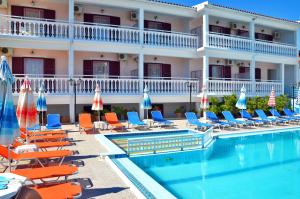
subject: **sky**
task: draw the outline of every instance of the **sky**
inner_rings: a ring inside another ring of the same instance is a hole
[[[275,17],[287,19],[291,20],[295,20],[299,21],[300,19],[300,0],[209,0],[210,3],[213,3],[240,9],[251,11],[258,13]],[[181,4],[189,6],[195,5],[205,1],[202,0],[163,0],[163,1]],[[299,43],[298,49],[300,49],[300,45]],[[300,39],[300,32],[299,34],[298,33]]]

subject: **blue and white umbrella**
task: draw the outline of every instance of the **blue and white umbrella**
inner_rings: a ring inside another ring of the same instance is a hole
[[[47,105],[45,95],[45,90],[44,83],[41,83],[39,90],[37,101],[36,106],[37,104],[37,111],[41,112],[42,114],[42,127],[43,125],[43,112],[46,112],[47,110]]]
[[[13,101],[12,89],[12,85],[15,81],[15,79],[11,72],[7,62],[7,60],[5,56],[1,56],[0,73],[0,144],[7,145],[11,145],[15,137],[19,136],[20,131],[18,121],[16,116],[16,112]]]
[[[243,110],[247,109],[246,102],[246,88],[243,86],[241,89],[240,97],[239,98],[235,106],[239,109],[242,110]],[[243,119],[243,114],[242,117]]]
[[[148,118],[148,110],[152,109],[152,106],[150,97],[148,93],[149,93],[149,88],[148,90],[147,84],[144,89],[144,94],[143,98],[142,109],[147,110],[147,120]]]

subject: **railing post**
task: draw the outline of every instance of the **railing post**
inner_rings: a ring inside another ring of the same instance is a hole
[[[144,86],[144,54],[142,53],[141,52],[138,56],[138,70],[139,86],[139,93],[141,97],[143,92]],[[144,119],[144,110],[140,105],[139,108],[140,118]],[[148,88],[150,89],[149,86]]]

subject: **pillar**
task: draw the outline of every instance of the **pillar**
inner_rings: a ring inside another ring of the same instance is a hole
[[[207,82],[209,78],[209,56],[205,55],[203,57],[203,84],[201,85],[205,85],[209,90],[207,83]]]
[[[74,0],[69,0],[69,39],[70,39],[68,55],[68,74],[69,78],[73,78],[74,72],[74,50],[73,46],[74,32],[74,21],[75,23],[74,14]],[[73,88],[69,83],[69,91],[70,97],[69,110],[70,120],[73,124],[75,121],[75,115],[76,115],[74,107],[74,99]]]
[[[255,50],[255,19],[253,19],[249,24],[249,35],[251,42],[252,40],[251,45],[251,51],[254,52]]]
[[[141,8],[139,10],[139,17],[138,22],[140,33],[140,44],[143,45],[144,41],[144,10],[145,9]]]
[[[255,56],[252,56],[252,59],[250,61],[250,75],[251,87],[251,91],[248,92],[253,96],[257,95],[256,94],[256,84],[255,71],[256,65]]]
[[[144,85],[144,54],[142,53],[141,52],[138,56],[138,71],[139,85],[139,89],[141,98],[140,102],[142,102],[143,98],[142,99],[143,95]],[[144,108],[143,110],[141,106],[139,106],[139,110],[140,116],[143,120],[144,117]]]
[[[285,73],[284,75],[285,68],[284,70],[284,65],[282,62],[280,65],[280,71],[281,77],[280,78],[282,86],[282,92],[279,94],[284,94],[284,83],[285,79],[284,81]],[[289,84],[288,86],[290,86]]]
[[[202,27],[203,33],[203,47],[208,47],[209,45],[208,41],[209,31],[209,16],[206,14],[204,14],[203,17],[203,29]]]

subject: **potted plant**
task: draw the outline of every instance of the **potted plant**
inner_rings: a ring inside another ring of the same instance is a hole
[[[174,113],[176,114],[177,118],[182,118],[185,111],[185,108],[181,106],[182,107],[180,107],[176,109],[175,109]]]

